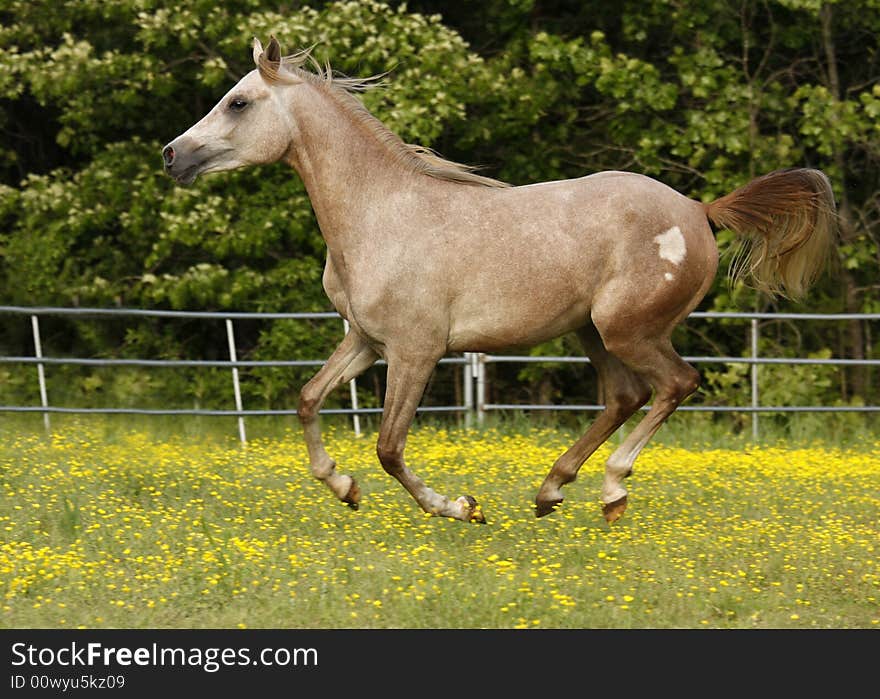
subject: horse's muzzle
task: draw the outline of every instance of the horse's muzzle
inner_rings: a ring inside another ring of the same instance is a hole
[[[162,155],[165,172],[180,184],[191,184],[196,178],[204,162],[205,153],[201,147],[196,147],[187,139],[180,138],[173,141],[163,148]]]
[[[164,148],[162,152],[164,164],[166,170],[170,169],[174,162],[175,156],[175,152],[172,146],[169,145]]]

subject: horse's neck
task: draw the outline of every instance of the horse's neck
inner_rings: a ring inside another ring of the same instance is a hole
[[[290,160],[304,182],[328,247],[347,247],[356,242],[350,238],[358,235],[357,222],[362,221],[366,208],[375,205],[384,192],[403,186],[409,175],[396,160],[386,144],[324,87],[308,86],[307,98],[298,101],[293,115],[298,130]]]

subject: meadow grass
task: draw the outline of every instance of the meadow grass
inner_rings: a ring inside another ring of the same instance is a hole
[[[439,493],[476,496],[489,522],[484,526],[426,516],[375,460],[375,433],[355,439],[346,421],[327,421],[326,443],[343,471],[356,476],[363,491],[362,509],[352,512],[309,474],[303,440],[293,421],[275,421],[272,429],[253,424],[247,448],[239,446],[231,421],[220,431],[201,422],[128,420],[54,416],[52,437],[44,435],[39,419],[5,419],[0,438],[0,626],[8,628],[781,628],[880,628],[880,441],[866,438],[846,447],[825,443],[720,446],[692,438],[688,447],[658,441],[644,450],[629,481],[630,507],[619,523],[605,524],[598,499],[603,466],[613,444],[604,447],[585,465],[559,511],[539,520],[533,515],[533,496],[550,466],[576,435],[566,428],[521,424],[470,429],[422,423],[412,431],[407,450],[408,463]]]

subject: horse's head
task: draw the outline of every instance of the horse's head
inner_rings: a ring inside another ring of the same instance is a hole
[[[292,137],[288,111],[281,93],[291,83],[278,81],[282,60],[280,46],[273,36],[265,51],[259,41],[255,39],[253,54],[257,68],[246,75],[198,122],[163,148],[162,154],[166,172],[179,183],[190,184],[201,174],[230,170],[249,165],[265,164],[277,161],[283,157],[290,147]]]

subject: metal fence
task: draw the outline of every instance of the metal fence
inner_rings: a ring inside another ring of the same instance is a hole
[[[257,410],[243,408],[239,370],[254,367],[321,367],[325,359],[295,360],[238,360],[235,339],[234,320],[324,320],[340,323],[342,332],[348,332],[348,324],[335,312],[313,313],[263,313],[176,311],[119,309],[0,306],[0,313],[29,317],[33,336],[34,356],[0,356],[0,363],[36,365],[40,396],[40,406],[0,405],[0,412],[42,412],[46,429],[50,428],[50,413],[236,416],[240,441],[246,442],[245,416],[296,415],[296,409]],[[169,367],[224,367],[230,369],[232,408],[225,410],[166,408],[161,409],[64,407],[50,405],[46,385],[45,368],[54,365]],[[228,344],[229,360],[112,359],[108,358],[48,357],[43,354],[40,333],[39,318],[46,315],[71,316],[90,318],[114,316],[204,319],[224,322]],[[759,320],[821,321],[842,321],[851,320],[880,321],[880,314],[821,314],[694,312],[690,318],[735,319],[750,322],[750,352],[748,357],[724,356],[685,356],[685,360],[695,364],[750,364],[751,398],[748,405],[683,405],[678,410],[710,412],[751,412],[753,437],[757,439],[759,431],[759,413],[830,412],[880,412],[880,405],[810,406],[761,405],[759,396],[758,367],[763,364],[861,366],[880,366],[880,359],[870,359],[763,357],[759,355]],[[504,410],[556,410],[599,411],[605,406],[597,404],[531,404],[487,402],[487,365],[494,363],[590,363],[586,357],[570,356],[491,355],[480,352],[442,358],[440,364],[462,365],[462,405],[420,406],[419,412],[458,412],[482,422],[486,412]],[[359,415],[381,412],[381,408],[358,407],[355,379],[350,382],[350,408],[323,409],[322,413],[351,415],[354,432],[360,434]]]

